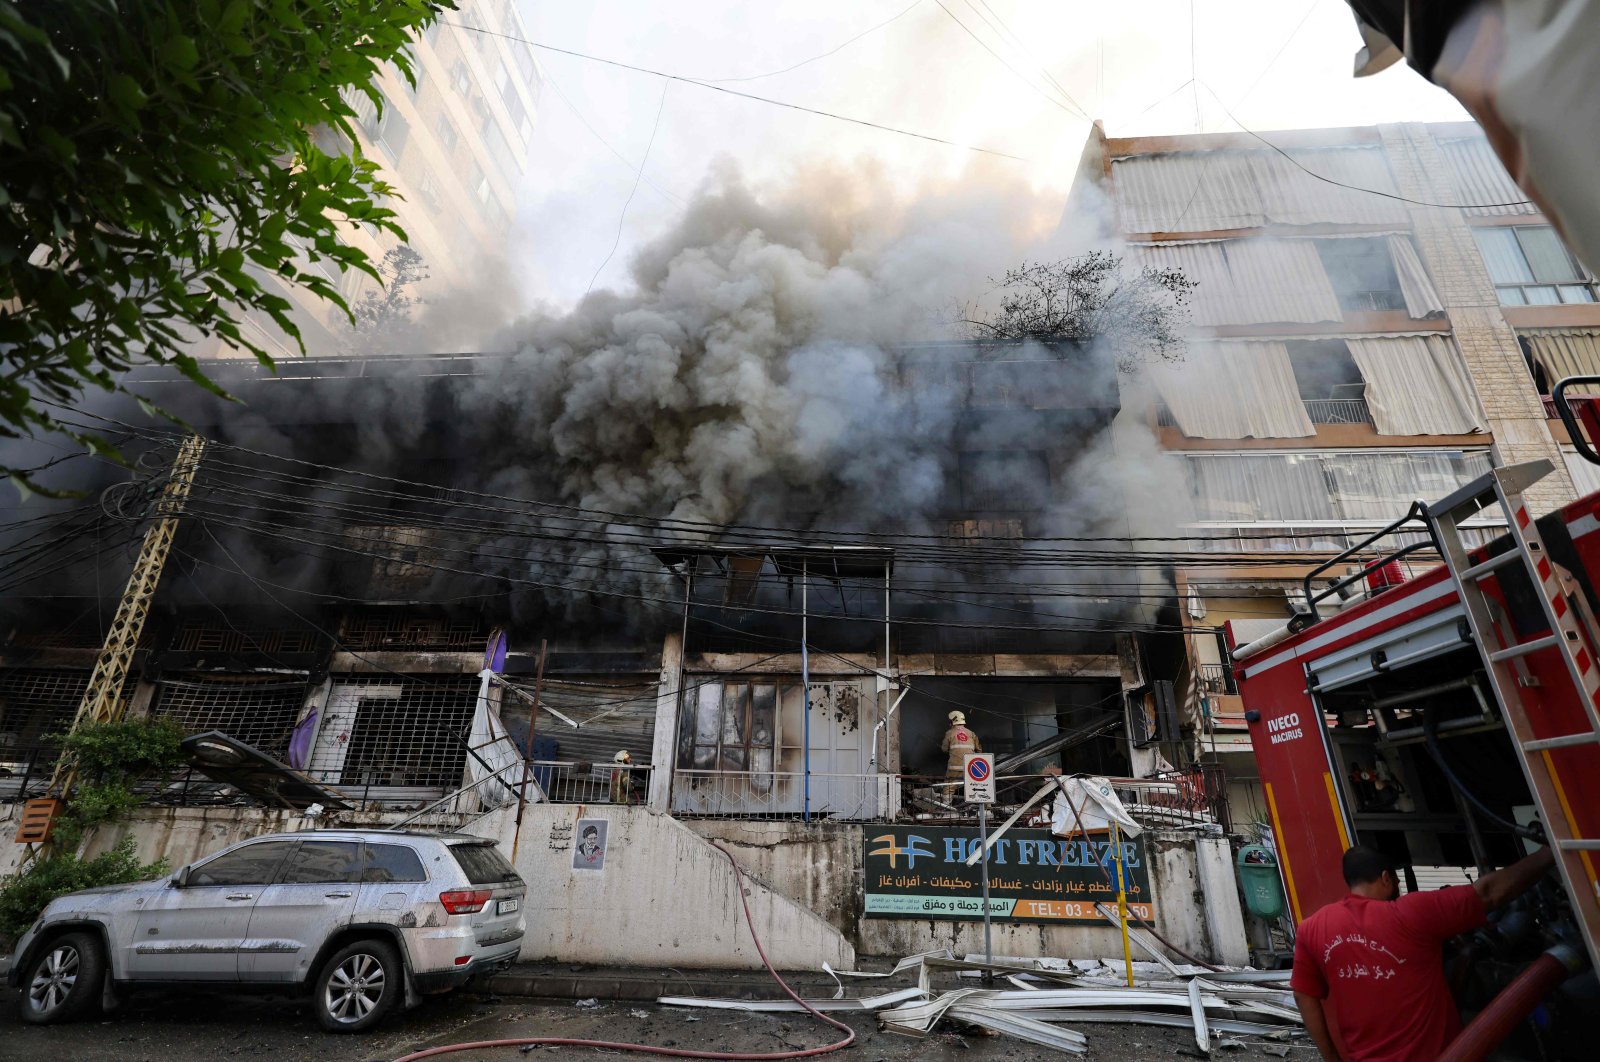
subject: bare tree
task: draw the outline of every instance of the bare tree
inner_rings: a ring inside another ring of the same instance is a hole
[[[368,290],[351,305],[352,330],[356,334],[352,346],[360,353],[392,353],[402,338],[404,331],[412,322],[413,310],[424,301],[407,289],[429,278],[423,257],[408,245],[401,244],[385,253],[378,270],[384,281],[382,291]]]
[[[1172,360],[1182,356],[1188,296],[1196,284],[1177,269],[1129,268],[1120,256],[1104,250],[1053,262],[1024,263],[991,280],[1001,293],[997,310],[989,311],[975,302],[959,305],[955,319],[971,338],[980,342],[1030,339],[1055,348],[1085,348],[1094,343],[1107,343],[1115,353],[1119,367],[1128,370],[1147,355]]]

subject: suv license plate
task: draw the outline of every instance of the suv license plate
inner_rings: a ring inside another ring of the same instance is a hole
[[[502,915],[516,912],[519,908],[520,904],[518,899],[514,898],[499,900],[496,906],[496,913]]]

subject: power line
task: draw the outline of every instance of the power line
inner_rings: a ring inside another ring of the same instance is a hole
[[[924,0],[915,1],[895,15],[861,32],[829,50],[781,69],[762,74],[743,77],[708,79],[700,79],[707,84],[714,84],[753,81],[775,76],[792,71],[833,55],[859,40],[898,20],[919,6]]]
[[[636,170],[642,173],[643,163],[637,165],[624,156],[601,135],[562,90],[557,82],[546,72],[545,79],[557,96],[592,136],[631,171]],[[682,198],[662,187],[649,177],[643,177],[644,182],[656,192],[681,206],[687,205]]]
[[[965,144],[866,120],[729,88],[708,82],[538,42],[488,29],[455,23],[446,23],[460,29],[510,40],[540,49],[695,86],[713,91],[924,141],[1026,163],[1032,160],[994,149]]]
[[[1242,123],[1223,102],[1214,90],[1206,83],[1200,81],[1229,119],[1243,131],[1277,152],[1297,168],[1314,178],[1327,184],[1410,204],[1449,209],[1483,209],[1529,205],[1533,201],[1526,199],[1493,203],[1443,203],[1414,199],[1393,193],[1339,181],[1311,170],[1278,145]]]
[[[936,0],[939,6],[951,20],[1032,91],[1051,104],[1068,113],[1085,120],[1089,120],[1087,115],[1064,104],[1039,88],[956,16],[942,0]]]
[[[965,0],[968,6],[992,28],[997,28],[1004,38],[1017,53],[1033,63],[1041,78],[1071,104],[1085,120],[1091,120],[1086,110],[1080,105],[1066,88],[1032,52],[1024,41],[985,0],[978,0],[976,5],[970,0]]]
[[[611,260],[619,244],[627,212],[636,194],[651,152],[659,128],[670,83],[664,82],[649,140],[645,152],[640,161],[633,185],[621,211],[613,244],[605,258],[592,276],[585,294],[592,290],[598,277]]]

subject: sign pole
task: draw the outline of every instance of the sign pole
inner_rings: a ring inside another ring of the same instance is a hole
[[[1130,988],[1134,986],[1134,981],[1128,925],[1129,914],[1126,897],[1123,852],[1118,824],[1112,819],[1111,826],[1117,876],[1117,900],[1127,983]]]
[[[980,863],[980,869],[983,914],[984,951],[986,965],[992,965],[991,928],[991,917],[989,899],[989,880],[987,850],[987,802],[979,802],[978,807],[980,852],[983,853]],[[992,983],[993,977],[992,971],[985,970],[984,975],[985,982]]]

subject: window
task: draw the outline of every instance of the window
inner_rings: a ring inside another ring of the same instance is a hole
[[[775,684],[764,682],[705,682],[684,697],[678,765],[680,769],[769,772],[773,769],[779,689]]]
[[[1052,497],[1049,463],[1044,451],[987,451],[961,453],[960,458],[960,483],[963,508],[967,511],[1038,511],[1048,507]]]
[[[1278,453],[1193,454],[1185,456],[1196,518],[1203,523],[1336,524],[1381,524],[1400,517],[1415,498],[1440,499],[1490,468],[1487,451],[1420,450]]]
[[[528,86],[533,102],[538,103],[542,79],[539,71],[536,57],[531,47],[523,45],[516,52],[516,56],[519,72],[524,82]]]
[[[359,880],[361,865],[360,841],[302,841],[298,851],[290,858],[281,878],[281,884],[351,883]]]
[[[474,162],[471,168],[468,183],[468,187],[475,200],[482,206],[487,206],[493,199],[492,189],[488,176],[478,163]]]
[[[520,168],[516,157],[509,142],[498,124],[491,120],[485,127],[485,144],[491,158],[502,174],[512,175],[518,173]]]
[[[502,59],[496,66],[495,84],[498,92],[504,100],[508,103],[517,96],[516,86],[510,66]]]
[[[464,843],[450,846],[450,851],[467,876],[469,883],[476,885],[487,885],[510,881],[521,881],[512,865],[501,854],[494,844]]]
[[[413,850],[402,845],[368,843],[366,847],[365,864],[361,877],[362,882],[388,883],[393,882],[420,882],[428,880],[420,859]]]
[[[1367,384],[1343,340],[1289,342],[1285,344],[1301,398],[1312,424],[1362,424],[1372,422],[1365,398]]]
[[[519,95],[513,93],[506,97],[505,102],[512,127],[525,142],[528,138],[531,130],[531,119]]]
[[[393,677],[376,683],[363,675],[362,682],[349,685],[373,688],[349,691],[355,710],[336,784],[350,786],[453,788],[459,784],[466,755],[466,738],[476,704],[477,682],[446,679],[423,681]]]
[[[381,107],[363,93],[355,93],[350,101],[355,112],[358,125],[369,141],[383,144],[393,159],[398,160],[409,134],[409,125],[390,100],[383,99]]]
[[[1515,227],[1480,227],[1473,230],[1483,261],[1504,306],[1540,305],[1596,302],[1594,283],[1550,226],[1519,226]]]
[[[455,93],[464,98],[469,95],[472,87],[472,79],[469,69],[463,61],[458,60],[452,65],[450,77],[450,84]]]
[[[442,193],[435,175],[430,169],[423,172],[418,181],[418,193],[423,203],[432,214],[439,214],[443,211]]]
[[[441,112],[435,126],[435,131],[443,151],[448,156],[453,152],[459,140],[459,134],[447,114]]]
[[[1343,310],[1349,312],[1403,310],[1407,307],[1395,272],[1386,238],[1379,237],[1328,239],[1315,241],[1325,269]]]
[[[192,868],[187,883],[192,886],[225,886],[266,885],[273,881],[279,865],[297,842],[290,840],[276,840],[255,843],[227,852]]]

